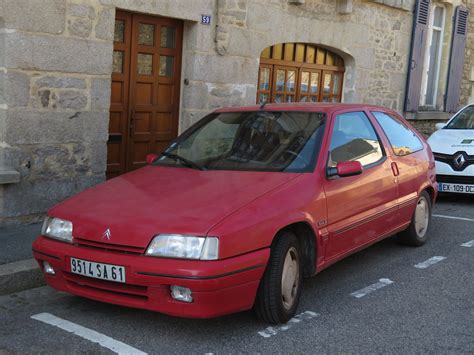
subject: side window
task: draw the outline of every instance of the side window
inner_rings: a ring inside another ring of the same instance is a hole
[[[399,156],[407,155],[420,150],[424,148],[422,143],[415,133],[400,120],[394,116],[381,112],[373,112],[373,114],[382,128],[390,143],[396,155]]]
[[[338,162],[353,161],[359,161],[364,167],[377,162],[383,158],[384,154],[376,133],[368,118],[364,112],[350,112],[336,116],[334,127],[331,138],[329,162],[329,167],[335,167]]]

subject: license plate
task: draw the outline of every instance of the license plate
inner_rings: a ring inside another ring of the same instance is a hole
[[[125,283],[125,267],[121,266],[101,263],[94,262],[73,258],[70,259],[71,268],[71,272],[77,274],[89,277],[105,280],[117,282]]]
[[[439,190],[440,192],[461,193],[474,194],[474,185],[461,184],[445,183],[439,183]]]

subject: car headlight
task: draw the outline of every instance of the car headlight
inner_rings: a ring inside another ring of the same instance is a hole
[[[160,257],[206,260],[218,260],[219,239],[215,237],[200,237],[187,235],[171,234],[162,234],[155,236],[147,249],[144,255]]]
[[[72,243],[72,231],[73,227],[71,221],[63,220],[58,218],[50,217],[46,217],[46,218],[43,224],[42,231],[42,235],[58,240],[67,242]]]

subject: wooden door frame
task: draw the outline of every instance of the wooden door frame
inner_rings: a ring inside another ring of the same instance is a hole
[[[112,97],[108,100],[110,100],[109,118],[112,112],[119,112],[128,115],[130,108],[130,82],[131,54],[130,50],[131,42],[132,12],[117,10],[115,20],[123,20],[125,24],[123,36],[123,42],[113,42],[113,51],[119,50],[123,53],[122,72],[120,73],[112,71],[111,76],[111,86],[114,81],[118,81],[123,83],[122,89],[123,91],[122,96],[123,102],[120,106],[123,109],[119,109],[118,104],[112,103]],[[120,172],[127,167],[127,155],[129,135],[128,134],[128,123],[129,119],[127,119],[125,129],[120,121],[120,129],[121,133],[120,140],[120,159],[119,168],[111,170],[107,169],[106,173],[113,173]],[[110,134],[110,127],[108,127],[108,139],[107,143],[112,142],[119,140],[113,137],[115,136]],[[108,151],[106,166],[108,167]]]
[[[158,106],[158,87],[159,83],[174,85],[171,93],[173,100],[171,105],[167,104],[167,109],[153,107],[151,114],[149,132],[149,149],[155,149],[159,140],[166,141],[174,139],[178,135],[181,92],[181,77],[183,50],[183,36],[184,22],[180,20],[145,14],[136,13],[117,9],[116,14],[116,20],[125,20],[124,42],[114,42],[113,51],[119,50],[123,52],[123,64],[122,73],[112,72],[111,78],[118,77],[123,84],[123,113],[126,117],[122,118],[120,129],[122,138],[120,149],[120,166],[115,170],[107,170],[108,173],[117,173],[121,174],[133,170],[134,164],[133,156],[135,139],[134,132],[134,125],[136,109],[136,85],[140,76],[137,72],[138,53],[148,53],[153,54],[153,60],[152,67],[153,73],[159,73],[160,55],[172,55],[174,59],[173,75],[169,77],[160,77],[151,79],[152,89],[152,106]],[[138,45],[138,27],[140,23],[147,23],[155,25],[153,46]],[[161,48],[160,44],[161,34],[161,27],[168,25],[176,29],[175,48]],[[158,132],[157,120],[156,116],[161,113],[170,113],[173,118],[171,122],[170,130],[164,134]],[[110,105],[109,115],[114,112],[114,104]],[[109,126],[109,137],[108,142],[112,142]],[[141,78],[146,82],[146,77]]]

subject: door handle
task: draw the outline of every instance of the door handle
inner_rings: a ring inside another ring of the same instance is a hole
[[[130,115],[129,132],[129,136],[132,137],[134,132],[134,124],[135,114],[135,110],[132,108],[130,111]]]
[[[394,176],[399,176],[400,173],[399,172],[398,166],[396,162],[392,162],[391,165],[392,171]]]

